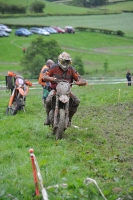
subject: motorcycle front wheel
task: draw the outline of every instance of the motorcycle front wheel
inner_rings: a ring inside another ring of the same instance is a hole
[[[58,126],[55,130],[55,132],[56,140],[61,139],[62,139],[65,128],[65,111],[62,109],[60,109],[59,112]]]
[[[6,110],[6,115],[12,114],[10,115],[16,115],[18,111],[20,108],[20,103],[19,99],[15,99],[12,104],[10,109],[9,107],[8,109],[8,106]]]

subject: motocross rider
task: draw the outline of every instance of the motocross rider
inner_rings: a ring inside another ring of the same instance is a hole
[[[80,74],[77,72],[75,68],[71,66],[72,62],[72,58],[71,57],[68,53],[64,52],[58,56],[58,63],[51,66],[49,70],[44,73],[44,81],[50,81],[51,83],[51,85],[52,91],[51,91],[46,99],[46,109],[47,117],[45,123],[44,121],[44,125],[50,125],[49,114],[51,108],[51,104],[52,98],[55,93],[55,91],[57,84],[56,79],[59,80],[65,80],[71,83],[72,83],[74,80],[76,84],[80,86],[83,86],[87,84],[87,82],[81,78]],[[71,120],[73,116],[76,112],[80,102],[80,101],[71,91],[71,95],[70,95],[73,100],[73,104],[71,110],[70,108],[69,117],[69,127],[71,124]]]

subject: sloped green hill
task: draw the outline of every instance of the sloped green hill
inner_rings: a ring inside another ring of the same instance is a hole
[[[66,14],[64,13],[68,14],[71,13],[75,14],[73,13],[82,14],[87,14],[88,10],[89,12],[91,11],[89,8],[89,10],[86,8],[78,7],[70,6],[62,4],[58,4],[45,1],[42,2],[44,2],[46,6],[45,7],[44,13],[47,14]],[[21,1],[13,0],[9,1],[11,0],[7,0],[6,2],[7,4],[11,4],[22,5],[28,7],[32,4],[33,1],[34,3],[34,0],[25,0]],[[3,0],[0,1],[5,3],[5,1]]]
[[[60,3],[46,1],[44,0],[45,6],[46,4],[44,11],[45,14],[57,14],[61,15],[65,14],[82,14],[80,15],[87,14],[99,14],[105,11],[105,6],[101,6],[94,8],[86,8],[80,6],[77,0],[77,5],[76,3],[72,5],[73,4],[71,2],[66,3],[70,5],[65,5],[67,4],[65,3],[67,2],[58,4]],[[106,5],[106,10],[107,12],[112,11],[114,13],[122,11],[133,11],[133,1],[124,1],[126,2],[115,3],[110,5]],[[28,9],[30,6],[34,1],[35,0],[25,0],[21,1],[15,0],[5,0],[1,0],[0,2],[2,2],[9,4],[22,5],[27,7]]]

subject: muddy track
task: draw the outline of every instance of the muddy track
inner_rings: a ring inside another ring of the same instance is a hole
[[[92,53],[103,54],[117,55],[124,56],[133,56],[133,53],[125,53],[112,50],[114,51],[110,50],[115,48],[117,50],[119,48],[124,49],[126,48],[131,49],[132,52],[133,46],[130,46],[126,47],[128,46],[113,47],[107,47],[109,48],[105,47],[101,48],[87,49],[83,48],[85,49],[79,48],[72,48],[74,47],[70,48],[65,46],[61,47],[67,49],[74,51],[80,52],[84,52],[90,54]]]

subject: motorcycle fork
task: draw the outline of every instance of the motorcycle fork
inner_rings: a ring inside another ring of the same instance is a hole
[[[14,88],[11,94],[8,106],[8,108],[11,108],[11,106],[13,102],[15,96],[15,92],[16,88]]]
[[[24,105],[25,107],[25,101],[24,103],[25,96],[22,96],[22,102],[20,98],[21,94],[18,92],[17,98],[19,99],[21,107],[25,113]]]
[[[69,100],[65,105],[65,130],[68,126],[69,118]]]
[[[56,96],[55,110],[54,113],[54,127],[58,127],[58,119],[59,105],[59,96]],[[69,118],[69,100],[65,105],[65,130],[68,126]]]
[[[58,120],[56,119],[58,119],[59,105],[59,96],[56,96],[55,108],[54,115],[54,127],[58,127]]]

